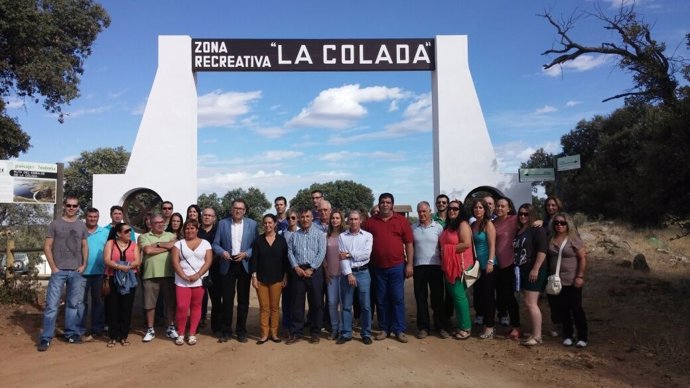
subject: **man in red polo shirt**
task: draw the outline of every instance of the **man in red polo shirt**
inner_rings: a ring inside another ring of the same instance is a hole
[[[381,341],[391,334],[403,343],[408,342],[408,338],[404,332],[406,328],[404,296],[404,280],[413,276],[413,235],[411,227],[407,219],[401,215],[395,213],[393,209],[394,201],[393,195],[389,193],[384,193],[379,196],[379,214],[368,219],[363,228],[373,235],[373,246],[371,258],[375,292],[377,301],[379,324],[382,331],[374,338]]]

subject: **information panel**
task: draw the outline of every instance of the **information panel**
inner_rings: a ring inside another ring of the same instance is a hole
[[[53,204],[56,202],[57,182],[57,164],[37,163],[16,161],[0,160],[0,203],[16,203]]]
[[[194,72],[205,71],[393,71],[398,70],[403,71],[418,70],[430,71],[435,69],[435,60],[434,39],[272,39],[192,39],[192,67]]]

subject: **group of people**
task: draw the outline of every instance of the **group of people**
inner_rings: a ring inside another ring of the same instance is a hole
[[[389,193],[380,194],[377,205],[369,213],[356,209],[345,213],[333,208],[318,189],[311,193],[314,208],[288,209],[285,197],[274,199],[276,214],[265,214],[261,221],[261,235],[256,221],[246,217],[247,203],[242,199],[233,200],[229,216],[217,223],[214,209],[189,205],[186,220],[173,210],[172,202],[162,202],[160,214],[147,215],[148,230],[136,239],[132,227],[123,222],[123,208],[114,205],[110,210],[111,223],[105,227],[98,226],[99,210],[87,208],[85,224],[77,219],[78,199],[69,196],[64,201],[64,216],[51,223],[44,248],[52,273],[48,287],[43,329],[37,350],[47,351],[53,338],[61,289],[66,283],[65,336],[69,343],[87,342],[108,332],[107,347],[128,346],[132,312],[138,282],[142,283],[145,324],[144,343],[154,340],[156,314],[165,316],[166,336],[179,345],[197,343],[199,328],[205,325],[209,298],[211,302],[210,329],[221,344],[234,337],[240,342],[248,342],[247,320],[251,287],[255,288],[260,308],[260,332],[256,344],[284,341],[289,345],[302,341],[307,326],[309,343],[320,343],[322,327],[328,327],[330,339],[341,345],[353,340],[353,322],[359,318],[361,341],[367,345],[390,336],[403,343],[408,343],[404,294],[405,279],[413,277],[417,316],[417,338],[424,338],[434,331],[442,338],[468,339],[472,330],[465,272],[478,265],[481,273],[473,287],[474,323],[481,327],[479,337],[486,340],[495,336],[496,311],[500,322],[510,326],[509,338],[521,339],[519,310],[514,291],[522,289],[532,328],[521,342],[528,347],[541,343],[541,313],[537,302],[549,276],[558,266],[563,285],[560,295],[549,297],[552,320],[562,335],[565,346],[587,347],[587,323],[581,303],[586,265],[586,253],[570,216],[560,211],[563,205],[551,196],[546,202],[546,219],[537,221],[536,210],[529,204],[522,205],[516,213],[510,199],[488,197],[472,200],[470,216],[461,202],[439,194],[435,214],[426,200],[417,204],[418,221],[413,225],[394,210],[394,196]],[[375,310],[380,330],[374,335],[371,328]],[[456,316],[455,327],[450,327],[452,311]],[[428,316],[430,300],[433,320]],[[88,319],[91,333],[86,336]],[[574,337],[573,320],[578,333]]]

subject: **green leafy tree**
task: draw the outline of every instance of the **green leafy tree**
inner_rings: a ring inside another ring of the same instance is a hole
[[[49,112],[58,114],[58,121],[63,122],[62,106],[68,103],[79,96],[80,77],[84,72],[84,62],[91,53],[92,46],[99,33],[110,25],[110,17],[102,6],[89,0],[0,0],[0,76],[0,159],[6,159],[27,151],[30,146],[30,136],[24,132],[16,119],[7,115],[5,99],[13,96],[36,103],[42,102],[43,107]]]
[[[129,161],[130,153],[121,146],[115,148],[99,148],[93,151],[83,151],[78,158],[70,162],[64,173],[65,177],[65,193],[75,195],[79,200],[82,211],[91,206],[92,202],[93,174],[121,174],[125,172]],[[99,209],[103,215],[104,210]]]
[[[360,210],[367,211],[373,206],[374,200],[374,196],[372,190],[366,186],[349,180],[338,180],[336,181],[321,183],[314,183],[309,188],[305,188],[298,191],[295,197],[290,200],[290,207],[295,209],[312,208],[311,192],[314,190],[321,190],[324,194],[324,198],[330,202],[333,208],[342,210],[346,213],[351,210]]]
[[[211,206],[216,210],[216,216],[220,219],[230,217],[230,211],[232,208],[232,203],[235,199],[242,198],[247,204],[247,211],[245,215],[260,224],[264,213],[271,207],[271,203],[266,198],[266,194],[255,187],[251,187],[246,190],[240,187],[229,191],[220,199],[220,207]],[[212,198],[218,198],[214,193]],[[208,200],[208,195],[205,200]]]
[[[198,196],[197,204],[202,210],[206,208],[212,208],[216,211],[217,217],[224,217],[227,213],[221,213],[222,209],[222,205],[221,200],[216,193],[205,194],[205,193]]]

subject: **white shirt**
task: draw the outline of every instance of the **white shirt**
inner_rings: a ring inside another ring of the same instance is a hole
[[[232,249],[231,255],[233,256],[238,255],[241,251],[241,243],[243,235],[243,219],[238,223],[233,221],[231,225],[231,233],[232,239],[231,243],[232,245]]]

